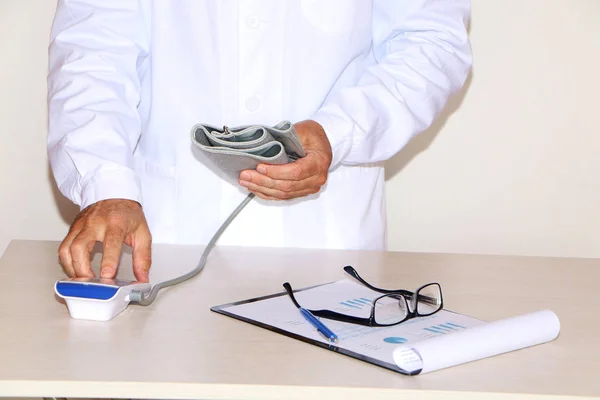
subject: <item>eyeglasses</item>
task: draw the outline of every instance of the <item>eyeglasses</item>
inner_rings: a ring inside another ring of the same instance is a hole
[[[323,318],[372,327],[382,327],[396,325],[413,318],[433,315],[443,308],[443,303],[441,287],[438,283],[429,283],[420,287],[414,292],[403,290],[388,290],[374,287],[361,278],[355,269],[347,265],[343,270],[371,290],[385,294],[371,301],[370,317],[365,318],[348,315],[329,310],[308,310],[314,315]],[[297,308],[301,308],[295,297],[290,284],[286,282],[283,286]]]

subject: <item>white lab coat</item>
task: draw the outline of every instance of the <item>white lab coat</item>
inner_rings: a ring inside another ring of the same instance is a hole
[[[466,27],[471,2],[464,0],[59,0],[51,35],[48,84],[49,96],[48,150],[53,174],[62,193],[83,208],[105,198],[137,199],[143,206],[155,243],[203,244],[208,240],[248,192],[236,183],[224,180],[191,148],[190,129],[199,122],[214,125],[275,124],[282,120],[314,119],[323,125],[331,143],[334,156],[327,183],[317,195],[289,201],[252,200],[223,235],[218,244],[233,245],[316,248],[386,249],[386,223],[383,162],[393,156],[415,135],[429,126],[451,96],[463,86],[472,62]]]

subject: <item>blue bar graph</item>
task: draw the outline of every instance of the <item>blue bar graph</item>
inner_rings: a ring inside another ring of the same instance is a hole
[[[373,301],[366,298],[354,298],[356,299],[351,299],[343,301],[338,304],[340,304],[346,307],[354,308],[358,309],[362,309],[366,307],[370,307]]]
[[[443,331],[433,327],[428,327],[430,328],[424,328],[424,330],[438,334],[445,334],[447,333]]]
[[[439,334],[443,334],[442,335],[465,329],[465,327],[460,325],[449,322],[444,322],[446,323],[443,323],[424,328],[423,328],[425,331],[439,335]]]

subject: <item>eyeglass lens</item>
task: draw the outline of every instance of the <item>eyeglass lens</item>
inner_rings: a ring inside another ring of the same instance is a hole
[[[379,298],[374,305],[375,308],[374,317],[376,323],[385,325],[388,324],[395,324],[405,319],[408,313],[406,301],[402,295],[395,294],[391,294]]]
[[[419,292],[417,298],[417,313],[421,315],[429,315],[434,313],[440,309],[441,303],[441,291],[439,285],[435,284],[431,284],[422,288]]]

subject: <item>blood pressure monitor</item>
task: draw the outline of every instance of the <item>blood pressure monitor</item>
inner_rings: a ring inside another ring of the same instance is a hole
[[[71,317],[75,319],[79,319],[101,321],[107,321],[113,318],[124,310],[129,305],[130,301],[129,294],[134,290],[140,292],[147,292],[151,290],[151,283],[146,283],[114,279],[92,278],[73,278],[56,281],[54,290],[56,295],[65,300]]]
[[[283,121],[275,126],[255,125],[247,125],[230,128],[225,127],[221,130],[211,125],[201,124],[195,125],[192,134],[193,142],[222,172],[237,177],[240,168],[253,168],[266,159],[278,164],[291,162],[306,155],[294,126],[288,121]],[[184,282],[194,277],[204,269],[208,255],[220,236],[246,205],[256,196],[250,192],[218,229],[205,247],[199,262],[193,270],[182,275],[156,284],[152,288],[149,283],[143,283],[110,279],[92,278],[76,278],[60,280],[55,283],[55,294],[65,300],[72,318],[102,321],[110,320],[120,313],[132,302],[141,306],[147,306],[153,303],[159,290]],[[272,158],[265,153],[266,149],[279,149]]]

